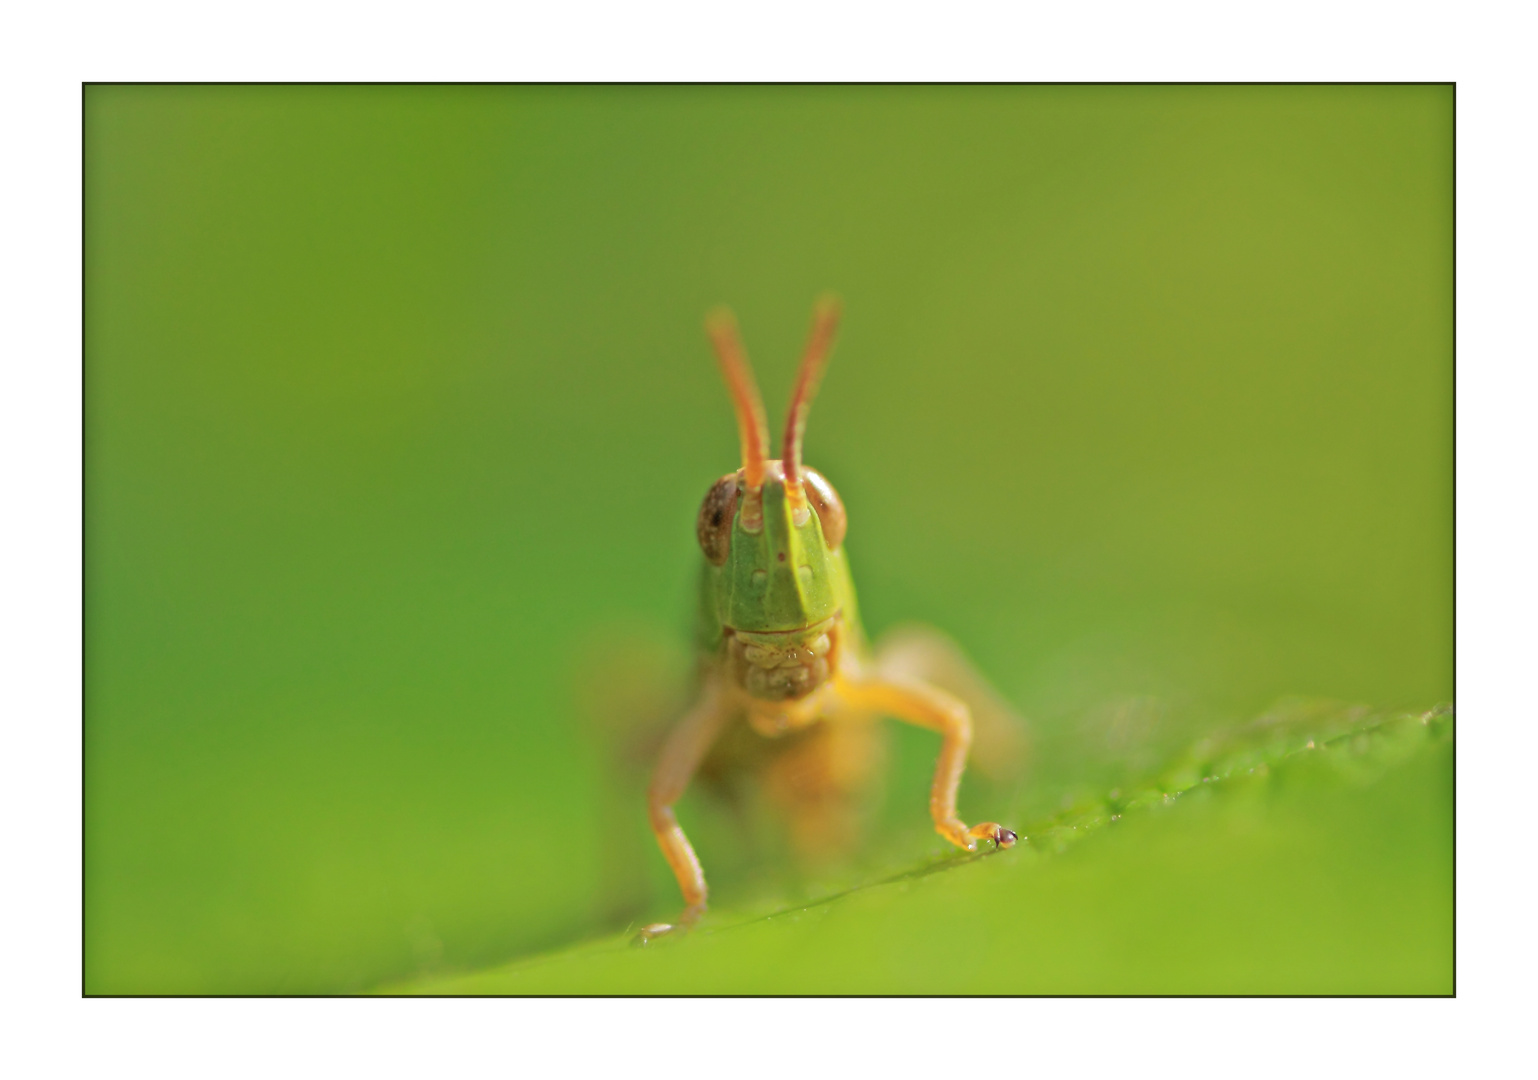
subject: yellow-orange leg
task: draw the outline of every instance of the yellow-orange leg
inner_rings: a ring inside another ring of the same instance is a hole
[[[637,940],[643,944],[656,937],[693,924],[706,909],[708,891],[702,868],[692,847],[676,819],[673,809],[732,710],[733,704],[718,676],[707,681],[697,702],[669,735],[648,791],[650,821],[662,852],[678,880],[687,907],[675,924],[656,923],[643,927]]]
[[[954,642],[935,628],[920,624],[906,624],[889,630],[875,646],[874,676],[902,683],[918,681],[960,699],[970,711],[973,735],[971,767],[993,780],[1018,779],[1025,751],[1025,723]]]
[[[887,715],[939,732],[943,739],[931,789],[930,811],[938,833],[966,851],[975,851],[977,839],[991,839],[1001,848],[1011,847],[1019,839],[1013,831],[991,822],[969,827],[959,818],[956,807],[958,790],[971,742],[971,718],[966,705],[951,695],[920,682],[864,677],[840,685],[840,695],[847,704],[862,710]]]

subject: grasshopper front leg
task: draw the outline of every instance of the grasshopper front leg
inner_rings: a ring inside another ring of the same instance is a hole
[[[988,681],[953,640],[933,627],[914,623],[890,629],[876,645],[873,665],[877,676],[902,683],[917,681],[961,699],[971,714],[973,738],[972,764],[980,773],[993,780],[1016,779],[1020,773],[1025,747],[1025,724],[1010,705]]]
[[[702,868],[692,847],[676,819],[673,808],[733,710],[734,702],[719,674],[708,676],[698,701],[669,735],[648,791],[648,802],[650,822],[663,854],[677,878],[686,906],[676,924],[655,923],[642,928],[637,940],[641,944],[697,921],[706,909],[708,891]]]
[[[962,701],[925,683],[878,676],[864,676],[840,684],[840,697],[849,705],[860,710],[887,715],[941,733],[942,743],[931,788],[930,811],[937,833],[963,849],[975,852],[978,839],[991,839],[1000,849],[1012,846],[1018,838],[1016,833],[992,821],[969,827],[958,816],[956,804],[961,776],[964,772],[972,735],[970,711]]]

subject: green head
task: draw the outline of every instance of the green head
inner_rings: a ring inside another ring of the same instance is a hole
[[[782,460],[768,459],[768,439],[761,401],[732,318],[725,310],[714,313],[707,324],[737,413],[743,453],[743,468],[720,479],[705,497],[696,526],[706,560],[706,603],[717,627],[747,634],[781,633],[809,629],[837,615],[852,599],[842,545],[846,528],[845,512],[835,491],[824,477],[801,463],[801,444],[808,409],[830,351],[839,311],[837,302],[829,298],[820,301],[790,406]]]

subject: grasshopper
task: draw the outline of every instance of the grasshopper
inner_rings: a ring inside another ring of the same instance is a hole
[[[701,865],[673,809],[717,740],[743,725],[758,739],[791,742],[817,727],[824,737],[803,743],[795,772],[832,778],[821,787],[838,787],[839,761],[859,754],[858,736],[877,716],[893,717],[940,733],[941,743],[928,805],[938,834],[969,852],[983,840],[1005,849],[1017,843],[1016,833],[992,821],[969,827],[957,814],[957,794],[973,736],[973,711],[963,697],[998,702],[952,644],[935,632],[910,633],[872,652],[862,631],[845,548],[847,516],[837,492],[822,474],[802,463],[802,446],[807,416],[832,350],[841,304],[827,295],[818,302],[789,407],[781,459],[769,459],[769,437],[762,401],[732,314],[720,307],[705,322],[736,414],[743,465],[711,486],[697,517],[696,534],[703,554],[697,627],[700,686],[693,704],[668,735],[648,789],[649,823],[682,891],[686,909],[675,923],[654,923],[642,929],[639,943],[696,923],[706,909],[708,890]],[[934,684],[944,671],[951,687],[974,688],[973,694],[947,692]],[[994,717],[1005,710],[983,706]]]

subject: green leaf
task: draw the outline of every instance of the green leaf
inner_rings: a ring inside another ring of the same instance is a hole
[[[827,899],[757,917],[719,910],[687,936],[635,948],[623,934],[477,972],[391,985],[387,992],[430,994],[1450,994],[1453,990],[1452,713],[1444,708],[1418,715],[1388,715],[1299,701],[1195,746],[1132,792],[1078,805],[1034,825],[1016,850],[985,855],[947,857]]]

